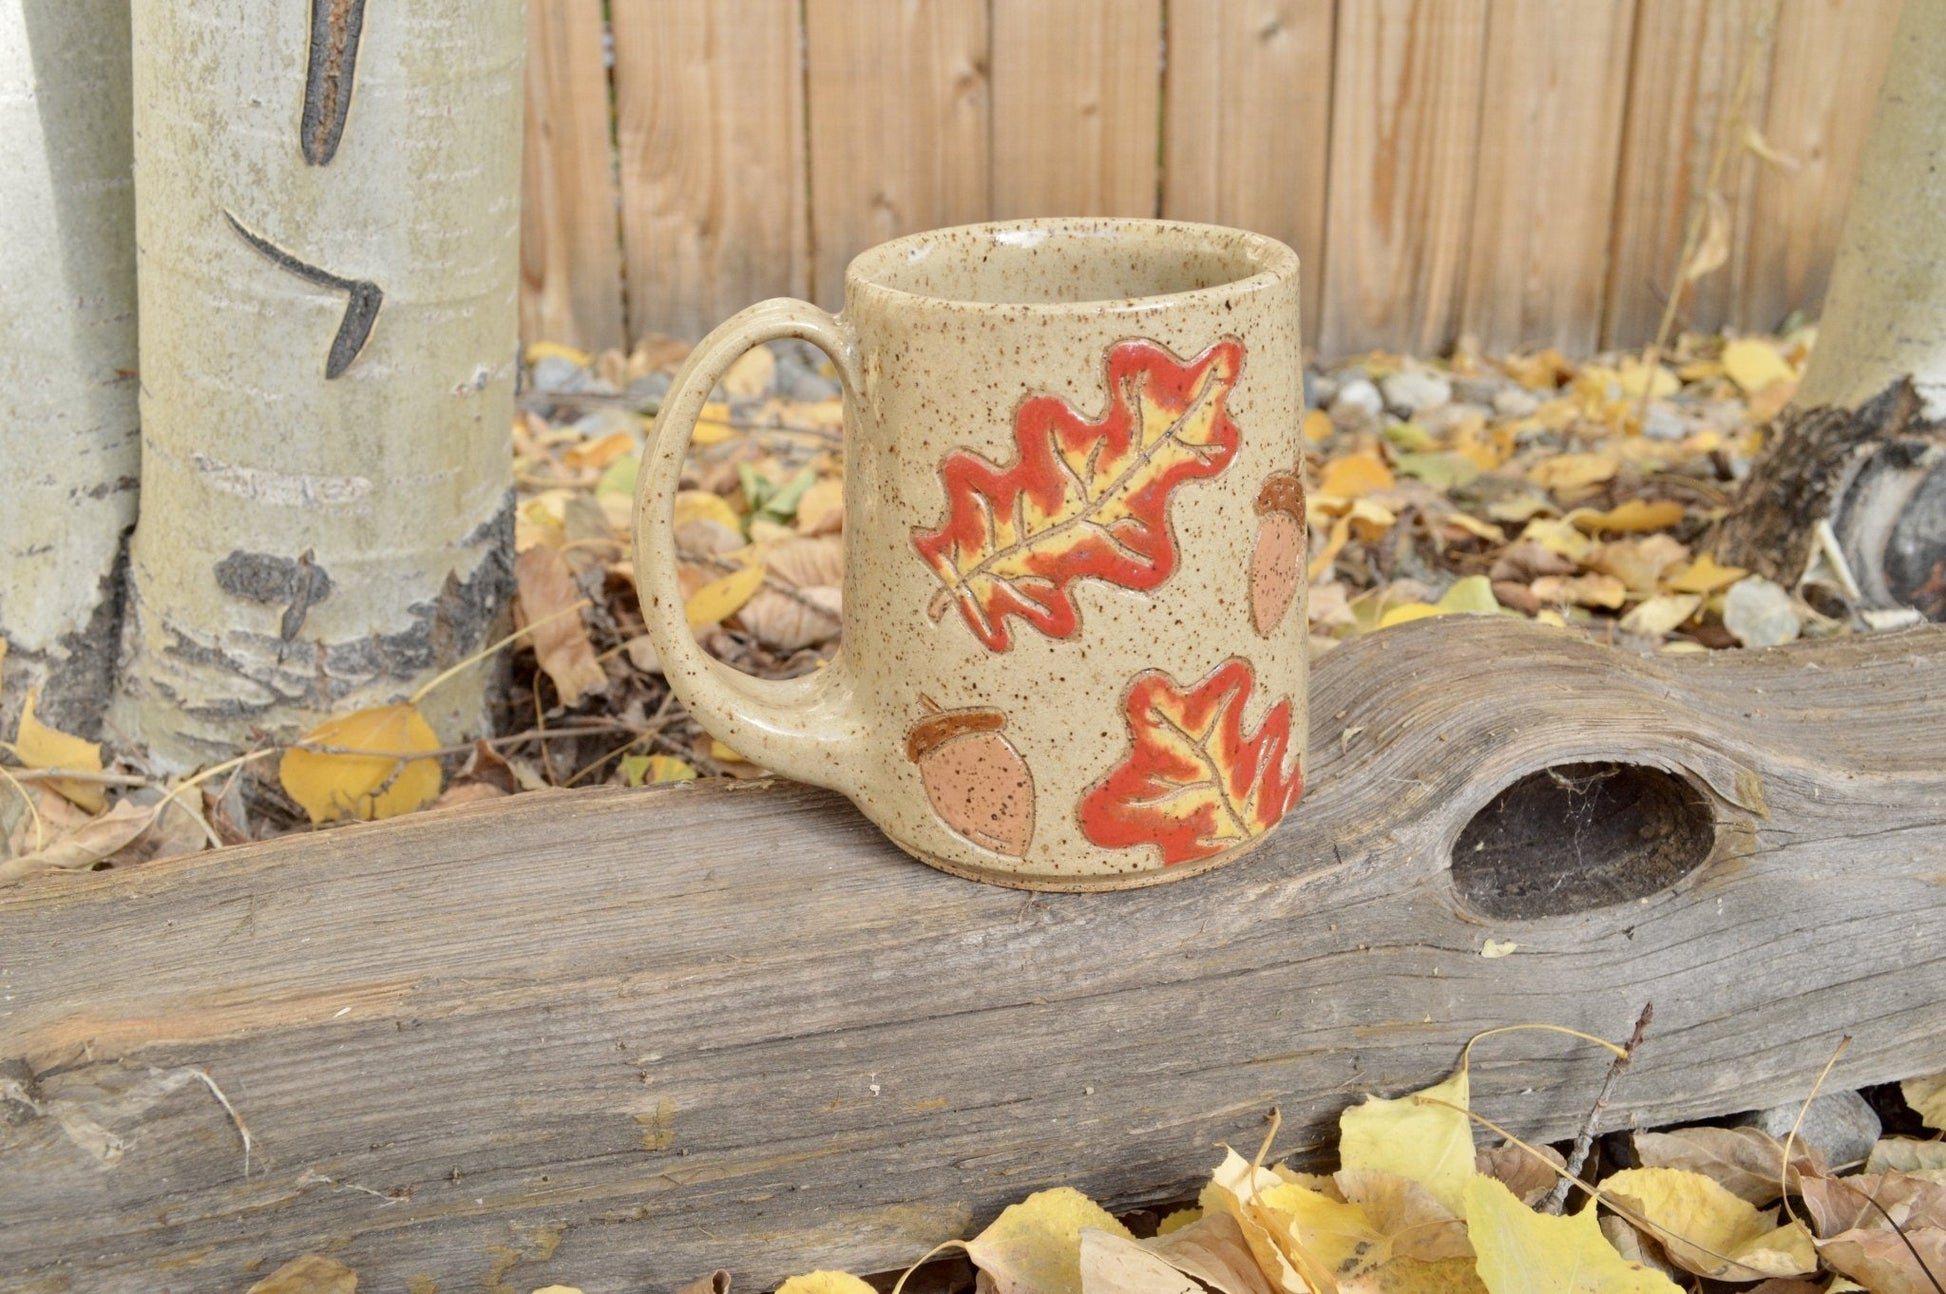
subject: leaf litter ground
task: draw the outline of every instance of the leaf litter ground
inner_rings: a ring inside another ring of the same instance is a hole
[[[1815,333],[1803,327],[1779,337],[1688,336],[1653,369],[1630,354],[1575,361],[1555,351],[1431,362],[1377,353],[1308,373],[1309,629],[1313,652],[1419,617],[1465,614],[1525,617],[1634,652],[1701,652],[1902,626],[1916,617],[1860,611],[1841,555],[1825,548],[1794,590],[1714,561],[1708,548],[1770,421],[1792,395]],[[1003,1294],[1414,1290],[1931,1289],[1946,1276],[1946,1152],[1937,1138],[1885,1137],[1864,1164],[1828,1166],[1819,1153],[1744,1126],[1636,1134],[1594,1193],[1601,1203],[1557,1215],[1535,1209],[1555,1190],[1559,1153],[1511,1146],[1475,1151],[1462,1072],[1433,1090],[1346,1111],[1339,1172],[1319,1177],[1228,1155],[1192,1209],[1148,1222],[1143,1240],[1071,1190],[1032,1195],[963,1247],[983,1286]],[[552,787],[653,784],[765,774],[701,732],[666,687],[634,597],[627,536],[637,460],[684,342],[653,338],[632,352],[591,356],[546,343],[529,348],[515,436],[517,585],[508,706],[492,739],[444,749],[410,702],[333,718],[294,748],[268,748],[170,786],[126,758],[104,765],[100,748],[24,718],[0,773],[9,783],[0,884],[58,870],[124,865],[344,819],[379,817]],[[779,342],[744,356],[705,409],[675,505],[680,577],[692,630],[709,653],[752,674],[783,679],[815,670],[838,649],[843,585],[843,415],[830,365],[807,345]],[[264,1291],[345,1288],[327,1259],[261,1281]],[[1906,1084],[1906,1098],[1934,1129],[1946,1121],[1946,1077]],[[791,1282],[792,1294],[868,1289],[855,1278],[826,1272]]]

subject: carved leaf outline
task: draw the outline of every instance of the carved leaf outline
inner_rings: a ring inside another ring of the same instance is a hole
[[[1302,763],[1292,742],[1293,701],[1285,697],[1270,708],[1253,734],[1243,732],[1244,715],[1256,683],[1250,662],[1234,656],[1186,690],[1165,672],[1151,669],[1135,676],[1124,703],[1133,745],[1125,760],[1083,793],[1078,812],[1083,833],[1094,843],[1111,849],[1155,844],[1165,865],[1194,861],[1231,849],[1270,830],[1303,793]]]
[[[944,585],[927,610],[935,621],[956,604],[975,637],[996,653],[1012,646],[1008,617],[1016,617],[1053,638],[1069,637],[1080,622],[1069,588],[1077,579],[1099,579],[1137,591],[1154,590],[1173,573],[1179,555],[1167,512],[1172,492],[1185,481],[1216,476],[1232,462],[1242,438],[1226,407],[1246,355],[1242,341],[1226,336],[1186,363],[1152,339],[1130,339],[1110,347],[1105,362],[1108,407],[1091,422],[1057,396],[1041,395],[1024,400],[1014,418],[1018,456],[1012,466],[1000,467],[968,449],[954,449],[942,459],[940,471],[949,507],[937,528],[913,531],[914,546]]]

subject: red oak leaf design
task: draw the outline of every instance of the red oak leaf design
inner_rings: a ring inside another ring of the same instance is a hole
[[[1079,804],[1079,818],[1085,836],[1109,849],[1155,844],[1167,865],[1205,858],[1250,840],[1273,827],[1303,793],[1302,765],[1291,749],[1292,701],[1283,699],[1270,709],[1254,734],[1245,736],[1241,722],[1255,682],[1250,662],[1232,657],[1200,682],[1184,690],[1166,672],[1151,670],[1137,676],[1126,695],[1126,712],[1134,745],[1125,760],[1088,790]]]
[[[1044,394],[1024,401],[1015,417],[1018,459],[1004,469],[966,449],[954,449],[941,462],[949,511],[937,529],[913,531],[914,545],[945,586],[927,609],[936,621],[955,603],[975,635],[992,651],[1010,647],[1008,616],[1017,616],[1051,637],[1068,637],[1079,624],[1069,585],[1090,577],[1144,592],[1160,586],[1176,568],[1177,552],[1168,517],[1170,494],[1185,481],[1218,475],[1234,458],[1241,436],[1225,407],[1246,353],[1241,341],[1226,337],[1186,364],[1153,340],[1117,342],[1107,354],[1108,408],[1098,420],[1089,422],[1062,400]]]

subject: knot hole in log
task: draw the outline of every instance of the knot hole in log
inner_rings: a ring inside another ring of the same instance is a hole
[[[1706,797],[1685,778],[1651,766],[1613,762],[1562,763],[1525,776],[1499,793],[1463,827],[1453,850],[1451,872],[1462,901],[1483,914],[1498,918],[1521,919],[1570,914],[1649,896],[1672,885],[1708,860],[1716,841],[1714,814]]]

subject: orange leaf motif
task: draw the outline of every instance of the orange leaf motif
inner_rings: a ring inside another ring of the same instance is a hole
[[[975,635],[992,651],[1010,648],[1008,616],[1018,616],[1050,637],[1066,638],[1078,627],[1078,613],[1068,590],[1072,581],[1092,577],[1144,592],[1160,586],[1174,570],[1178,556],[1167,513],[1170,494],[1183,481],[1216,476],[1233,460],[1241,437],[1225,406],[1243,365],[1244,345],[1226,337],[1186,364],[1156,342],[1138,339],[1116,343],[1107,355],[1108,410],[1091,423],[1055,396],[1035,396],[1019,406],[1014,428],[1020,457],[1005,469],[966,449],[954,449],[941,462],[941,476],[950,505],[939,528],[913,532],[916,548],[946,586],[927,609],[935,621],[955,602]]]
[[[1206,858],[1257,837],[1274,826],[1303,793],[1302,763],[1291,752],[1292,702],[1285,698],[1272,707],[1252,737],[1242,732],[1243,715],[1255,683],[1249,661],[1232,658],[1185,692],[1165,672],[1150,670],[1136,676],[1125,703],[1134,746],[1125,761],[1087,791],[1078,807],[1081,826],[1088,839],[1109,849],[1156,844],[1166,865]]]

